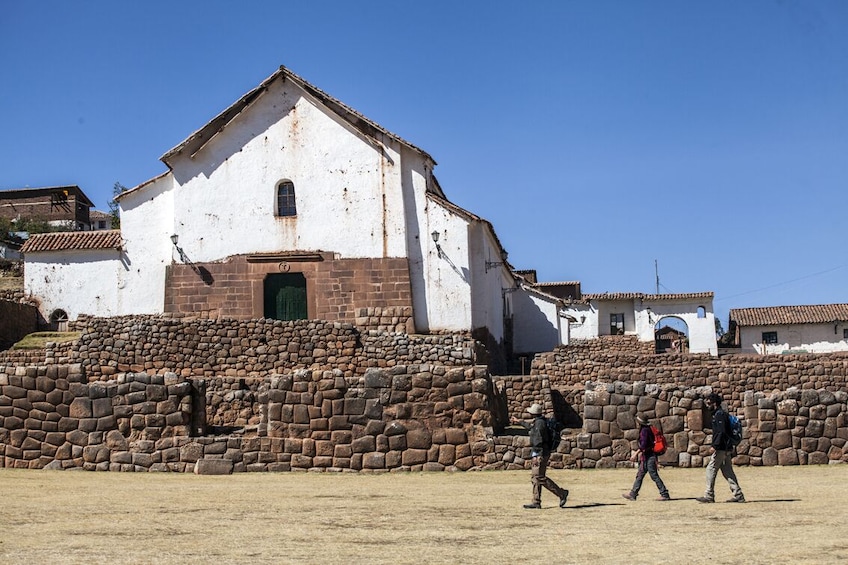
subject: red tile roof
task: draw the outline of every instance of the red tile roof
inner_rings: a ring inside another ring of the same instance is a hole
[[[735,309],[731,309],[729,315],[730,320],[741,326],[782,325],[818,323],[830,323],[838,321],[848,321],[848,304],[827,304],[825,305],[802,305]]]
[[[103,230],[99,231],[58,232],[38,234],[32,234],[21,249],[22,253],[53,251],[102,249],[120,249],[122,245],[121,234],[120,230]]]
[[[713,298],[714,292],[683,293],[673,294],[649,294],[630,292],[622,293],[602,293],[598,294],[592,293],[585,293],[581,296],[584,301],[591,300],[620,300],[641,299],[646,301],[669,300],[709,299]]]

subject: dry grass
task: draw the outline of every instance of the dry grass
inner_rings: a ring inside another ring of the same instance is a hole
[[[24,337],[11,348],[16,350],[37,349],[44,349],[48,342],[61,343],[78,340],[82,332],[33,332]]]
[[[639,501],[627,502],[619,496],[630,488],[634,470],[553,471],[550,476],[572,491],[566,510],[559,509],[553,496],[545,492],[542,511],[521,509],[530,494],[529,472],[358,474],[280,473],[206,477],[190,475],[31,471],[0,469],[0,563],[394,563],[398,564],[441,563],[839,563],[848,559],[844,534],[848,508],[848,465],[781,468],[742,468],[737,470],[749,504],[699,504],[693,500],[703,491],[704,469],[664,469],[662,473],[675,501],[655,502],[656,489],[647,477]],[[722,499],[730,494],[721,478],[716,490]]]
[[[0,291],[10,290],[14,291],[17,290],[23,290],[24,286],[23,281],[23,277],[0,276]]]

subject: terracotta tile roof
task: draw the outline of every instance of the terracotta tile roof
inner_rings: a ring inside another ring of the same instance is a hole
[[[711,299],[714,297],[714,292],[710,292],[662,294],[626,293],[583,293],[583,300],[620,300],[641,299],[647,301],[670,300]]]
[[[782,325],[817,323],[829,323],[839,321],[848,321],[848,304],[827,304],[825,305],[807,305],[785,306],[731,309],[729,315],[730,320],[741,326]]]
[[[55,232],[54,233],[32,234],[21,249],[22,253],[50,251],[82,250],[95,249],[120,249],[122,244],[120,230],[103,230],[97,231]]]
[[[541,287],[550,286],[572,286],[581,284],[580,281],[565,281],[563,282],[539,282],[535,285]]]

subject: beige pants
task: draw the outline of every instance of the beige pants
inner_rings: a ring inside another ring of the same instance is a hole
[[[549,456],[545,455],[540,455],[532,458],[531,478],[531,482],[533,486],[533,498],[532,503],[541,504],[541,500],[542,486],[560,498],[564,497],[565,490],[558,486],[553,480],[546,476],[546,472]]]

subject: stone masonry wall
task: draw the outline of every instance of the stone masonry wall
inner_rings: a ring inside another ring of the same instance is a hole
[[[670,444],[668,452],[659,458],[661,464],[685,467],[701,467],[708,462],[712,438],[710,414],[704,407],[702,398],[712,391],[711,387],[692,388],[653,384],[614,382],[615,383],[586,383],[582,430],[565,430],[561,445],[550,461],[551,467],[601,468],[633,466],[629,459],[638,447],[638,427],[634,419],[637,413],[645,414],[653,424],[662,429]],[[729,410],[743,421],[743,440],[733,462],[742,466],[848,463],[848,392],[792,388],[774,393],[747,392],[740,408]],[[529,451],[527,437],[505,435],[495,439],[495,451],[504,469],[524,468],[528,465]]]
[[[306,320],[286,322],[275,320],[215,320],[152,316],[127,316],[112,318],[79,318],[72,327],[82,333],[70,356],[70,361],[82,365],[89,379],[107,379],[121,372],[177,373],[183,376],[207,376],[259,377],[307,368],[339,369],[347,375],[360,374],[370,367],[388,367],[421,363],[449,366],[474,365],[476,345],[470,337],[459,335],[418,336],[372,330],[361,334],[349,323]]]
[[[209,318],[257,319],[264,316],[264,280],[268,275],[284,273],[303,275],[306,281],[307,305],[309,318],[338,322],[356,323],[364,328],[383,331],[414,332],[412,324],[412,298],[408,262],[405,258],[334,259],[330,252],[293,255],[235,256],[223,262],[169,265],[167,269],[165,291],[165,312]]]
[[[701,466],[709,449],[709,424],[701,399],[712,390],[721,393],[745,425],[745,438],[735,459],[738,464],[781,465],[846,462],[848,354],[710,357],[691,355],[653,355],[559,350],[536,358],[551,373],[491,378],[484,367],[474,365],[475,344],[463,335],[419,336],[371,331],[361,334],[351,325],[337,322],[250,320],[187,320],[179,318],[137,316],[78,321],[82,336],[78,342],[47,345],[43,363],[0,358],[0,454],[5,467],[218,472],[294,470],[355,471],[503,469],[529,468],[529,438],[508,428],[509,417],[526,418],[526,408],[536,401],[567,424],[562,444],[551,460],[552,467],[581,468],[627,466],[636,440],[635,413],[644,413],[667,434],[673,446],[661,461],[670,465]]]
[[[491,384],[484,367],[462,368],[422,365],[367,370],[364,375],[345,377],[341,371],[300,371],[256,381],[255,394],[260,407],[258,424],[252,435],[192,436],[194,381],[172,373],[164,375],[122,374],[116,380],[87,382],[78,364],[50,369],[43,367],[18,367],[0,373],[0,451],[4,467],[130,471],[188,471],[205,472],[317,470],[343,471],[434,470],[464,470],[483,467],[489,461]]]
[[[693,387],[710,386],[723,396],[733,407],[740,407],[746,392],[769,392],[797,387],[808,389],[845,390],[848,379],[848,353],[772,355],[729,355],[718,358],[703,354],[686,354],[636,355],[616,352],[596,352],[589,354],[584,350],[565,346],[552,352],[539,354],[533,360],[533,374],[548,375],[552,389],[579,386],[588,381],[648,382],[657,384]]]

